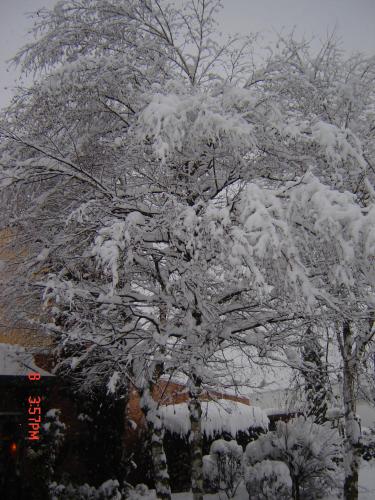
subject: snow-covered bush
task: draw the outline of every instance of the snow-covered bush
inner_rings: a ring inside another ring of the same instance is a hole
[[[243,451],[241,446],[235,440],[227,441],[220,439],[213,442],[210,448],[210,454],[203,457],[203,473],[206,484],[213,490],[221,490],[225,492],[228,498],[233,498],[242,479],[242,473]]]
[[[48,485],[55,479],[55,465],[65,438],[66,425],[60,420],[61,412],[59,409],[50,409],[45,414],[43,418],[44,422],[41,426],[41,439],[36,441],[30,441],[26,451],[26,459],[29,463],[28,466],[33,472],[34,478],[30,489],[37,491],[41,498],[45,498],[48,491]],[[31,497],[35,493],[30,493]]]
[[[44,450],[47,456],[48,466],[52,475],[54,471],[54,466],[61,448],[65,439],[66,425],[60,420],[61,414],[61,410],[57,409],[51,409],[44,415],[44,421],[41,432],[42,433]]]
[[[362,458],[367,461],[369,461],[375,458],[375,430],[364,427],[362,429],[361,444],[361,448]]]
[[[61,412],[59,409],[49,409],[44,416],[44,422],[41,427],[41,443],[38,442],[28,450],[28,454],[29,458],[42,460],[48,470],[48,474],[52,476],[54,471],[54,467],[57,457],[65,438],[66,425],[60,420]]]
[[[292,482],[293,496],[303,493],[303,499],[318,499],[330,489],[336,488],[339,475],[336,460],[340,453],[339,440],[336,432],[327,425],[319,425],[314,423],[312,418],[299,417],[286,422],[277,422],[275,431],[261,436],[247,446],[245,454],[245,466],[252,466],[266,459],[280,461],[287,464]]]
[[[50,496],[51,500],[121,500],[123,497],[119,489],[119,484],[117,480],[109,479],[97,488],[94,487],[87,484],[79,485],[79,486],[70,484],[66,485],[54,483],[50,484]]]
[[[98,487],[91,486],[87,483],[82,485],[64,484],[51,483],[49,486],[50,496],[51,500],[154,500],[155,496],[154,491],[150,491],[146,484],[139,484],[134,487],[126,482],[121,488],[117,480],[109,479],[103,483]]]
[[[252,466],[245,467],[244,476],[246,488],[248,492],[250,500],[272,500],[276,499],[281,500],[286,500],[291,498],[292,490],[292,482],[288,467],[285,463],[274,460],[264,460]]]
[[[134,487],[128,484],[125,485],[124,498],[127,500],[154,500],[155,496],[153,491],[150,491],[146,484],[139,484]]]

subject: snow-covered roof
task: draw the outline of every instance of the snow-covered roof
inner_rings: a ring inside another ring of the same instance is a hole
[[[224,432],[230,434],[234,439],[239,431],[247,432],[251,428],[257,428],[268,429],[269,420],[265,412],[258,407],[246,405],[242,403],[228,400],[221,399],[216,401],[202,401],[202,429],[206,437],[212,438],[215,434]],[[181,436],[186,436],[190,430],[190,425],[189,412],[187,402],[173,405],[163,406],[160,409],[161,416],[166,429]]]
[[[0,376],[27,376],[29,372],[34,371],[39,373],[43,376],[52,376],[50,373],[40,368],[36,365],[32,354],[19,345],[13,345],[0,343]]]

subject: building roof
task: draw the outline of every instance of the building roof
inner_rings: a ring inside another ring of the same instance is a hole
[[[235,438],[239,431],[246,432],[251,428],[257,428],[268,429],[269,420],[265,412],[259,408],[254,406],[250,406],[237,401],[223,400],[201,402],[202,412],[202,429],[207,438],[214,437],[216,433],[220,434],[225,432]],[[187,403],[180,403],[175,405],[161,406],[159,410],[166,429],[173,433],[182,436],[186,436],[190,429],[190,424],[189,411]]]
[[[43,377],[50,377],[54,375],[38,367],[35,362],[33,355],[22,346],[0,343],[0,377],[5,376],[13,376],[26,377],[31,372],[38,372]]]

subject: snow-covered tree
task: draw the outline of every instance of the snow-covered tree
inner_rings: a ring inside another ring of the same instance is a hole
[[[234,440],[228,441],[221,439],[214,441],[211,445],[209,455],[204,456],[204,475],[207,482],[216,491],[220,490],[225,492],[228,498],[233,498],[243,477],[242,463],[243,457],[243,451],[241,446]]]
[[[294,55],[305,49],[291,41],[258,72],[246,61],[250,42],[232,39],[223,45],[216,42],[214,15],[221,2],[213,0],[190,0],[182,10],[159,0],[68,0],[59,2],[53,11],[40,11],[36,27],[37,39],[15,58],[28,70],[47,71],[31,88],[20,91],[1,119],[1,176],[4,223],[11,225],[28,248],[29,259],[20,276],[26,276],[27,290],[42,290],[47,327],[66,351],[72,371],[82,366],[87,380],[106,378],[112,391],[125,379],[138,388],[145,416],[152,434],[155,481],[158,498],[170,498],[159,405],[151,395],[161,376],[182,372],[188,377],[194,499],[203,498],[200,395],[204,387],[231,375],[227,354],[238,348],[247,354],[274,355],[316,314],[326,314],[328,320],[368,315],[373,277],[370,259],[374,246],[374,214],[369,167],[371,160],[371,65],[360,58],[349,73],[332,70],[341,67],[332,48],[290,72]],[[346,105],[352,122],[327,119],[335,110],[341,115],[345,92],[340,103],[333,103],[348,73],[361,89],[361,106]],[[304,96],[310,84],[315,88],[311,106]],[[325,98],[333,110],[324,114]],[[18,278],[13,289],[20,290]]]
[[[249,496],[249,500],[269,500],[277,498],[277,499],[284,500],[290,499],[292,495],[292,482],[289,471],[288,466],[283,462],[275,460],[270,460],[266,459],[246,467],[244,473],[245,483]]]
[[[322,426],[315,424],[311,418],[299,417],[286,423],[281,421],[277,423],[276,430],[261,436],[255,441],[248,444],[245,454],[245,464],[251,467],[265,460],[274,460],[284,462],[288,467],[293,486],[292,491],[293,499],[308,498],[320,498],[324,496],[329,488],[337,489],[338,470],[336,461],[340,453],[339,441],[335,431],[328,426]]]
[[[15,201],[10,213],[10,223],[17,224],[17,231],[35,262],[40,264],[38,278],[47,272],[55,272],[54,278],[49,277],[45,298],[55,325],[50,325],[66,348],[73,336],[75,347],[71,353],[72,369],[84,364],[87,377],[109,375],[106,363],[85,363],[88,358],[113,359],[112,373],[130,374],[142,393],[143,406],[150,425],[159,430],[150,392],[162,372],[165,353],[159,342],[152,342],[152,335],[160,335],[159,319],[153,323],[146,312],[159,310],[160,302],[146,292],[151,283],[157,292],[163,284],[159,274],[160,246],[167,237],[159,232],[164,223],[158,212],[167,198],[177,196],[189,169],[198,169],[194,180],[205,176],[205,164],[211,172],[216,167],[210,160],[200,167],[187,155],[181,180],[175,163],[169,170],[150,149],[153,131],[145,131],[152,125],[142,111],[152,113],[152,104],[169,105],[166,93],[171,93],[170,108],[180,87],[195,86],[215,76],[214,69],[226,53],[230,70],[227,79],[235,80],[236,68],[230,61],[232,40],[220,47],[212,38],[213,17],[218,1],[189,2],[183,12],[165,3],[132,1],[114,2],[59,2],[54,11],[39,11],[36,29],[39,39],[17,56],[27,70],[47,69],[50,74],[31,89],[20,92],[7,113],[1,130],[7,144],[3,159],[16,159],[19,176],[5,166],[2,186],[14,186],[11,195]],[[136,215],[148,218],[150,237],[145,240],[146,248],[146,273],[135,260],[128,282],[132,294],[142,291],[137,306],[129,295],[116,304],[111,290],[118,286],[115,268],[120,242],[125,219],[133,217],[133,225],[137,231]],[[86,281],[78,295],[74,289],[83,276]],[[190,112],[188,97],[182,105],[182,114]],[[225,115],[218,129],[213,131],[214,135],[225,130]],[[208,128],[206,150],[214,147]],[[214,188],[221,191],[233,174],[228,172],[222,186]],[[142,358],[146,361],[146,369],[135,366]],[[115,271],[108,289],[108,270]],[[74,297],[74,307],[68,298],[70,286]],[[194,48],[192,56],[184,47],[191,43]],[[165,461],[159,448],[158,467]],[[34,179],[31,184],[21,181],[30,175]],[[166,180],[168,188],[164,196],[161,186]],[[74,333],[68,340],[62,331]],[[100,35],[93,28],[98,22],[100,26]],[[87,314],[87,306],[94,314]],[[163,361],[157,359],[158,350]]]
[[[371,212],[374,200],[375,163],[374,148],[374,58],[355,55],[346,59],[332,36],[315,55],[306,41],[298,42],[291,37],[280,38],[278,48],[270,56],[265,86],[272,94],[277,93],[279,105],[288,118],[289,126],[276,129],[289,149],[285,157],[294,162],[296,169],[303,164],[310,163],[318,177],[341,191],[345,189],[354,194],[357,203],[369,222],[372,218]],[[324,325],[337,333],[342,361],[343,396],[347,433],[347,448],[345,498],[356,498],[358,494],[358,435],[352,430],[357,427],[355,414],[356,386],[361,364],[369,351],[373,336],[373,258],[370,252],[365,255],[361,253],[364,247],[360,245],[355,249],[357,260],[365,260],[363,269],[353,273],[353,288],[348,296],[341,288],[331,289],[332,277],[327,283],[328,287],[336,296],[341,298],[343,306],[339,310],[329,307],[331,320]],[[343,257],[337,256],[334,262],[340,262]],[[372,245],[370,237],[365,246]],[[321,312],[323,317],[327,311],[325,307]]]
[[[361,440],[362,434],[360,420],[356,413],[358,388],[358,377],[361,372],[360,366],[366,356],[366,352],[373,339],[375,332],[375,328],[373,320],[351,321],[347,319],[340,324],[336,325],[336,330],[342,361],[343,370],[342,389],[342,397],[344,409],[345,449],[344,461],[345,469],[345,480],[344,489],[345,499],[358,498],[358,480],[362,451],[362,444]]]

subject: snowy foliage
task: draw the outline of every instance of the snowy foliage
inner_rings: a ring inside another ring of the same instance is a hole
[[[264,460],[276,460],[287,464],[293,484],[293,489],[300,489],[305,498],[319,498],[325,494],[329,488],[337,488],[338,470],[336,462],[340,454],[339,440],[335,430],[326,425],[322,426],[314,423],[312,418],[298,417],[285,423],[281,421],[277,422],[275,431],[262,435],[255,441],[248,444],[245,454],[245,464],[251,467]]]
[[[155,496],[154,497],[154,492],[149,490],[149,488],[144,484],[137,484],[134,488],[130,485],[126,484],[124,494],[126,499],[129,500],[154,500]]]
[[[70,484],[66,485],[54,483],[50,484],[50,496],[51,500],[120,500],[123,498],[119,488],[119,484],[117,480],[109,479],[97,488],[90,486],[87,484],[77,486]]]
[[[271,500],[273,499],[288,500],[292,497],[292,482],[289,471],[288,466],[283,462],[275,460],[270,460],[266,459],[244,468],[244,478],[249,497],[250,500]]]
[[[124,0],[113,8],[118,20],[114,23],[106,3],[96,0],[85,6],[61,1],[57,10],[45,11],[37,21],[37,40],[15,58],[28,69],[48,68],[48,75],[36,83],[24,99],[16,99],[3,117],[2,176],[7,185],[24,186],[26,196],[20,196],[7,220],[18,225],[21,231],[41,234],[42,247],[28,241],[31,255],[35,251],[35,270],[49,269],[49,276],[41,281],[46,305],[55,304],[53,314],[56,327],[48,325],[60,338],[62,346],[96,344],[86,356],[102,360],[107,371],[109,359],[117,359],[115,372],[128,371],[129,365],[149,363],[155,356],[167,361],[163,369],[173,371],[176,365],[190,376],[192,351],[200,352],[193,366],[201,379],[213,379],[221,368],[216,352],[234,343],[261,350],[277,344],[277,324],[289,322],[295,329],[297,317],[321,305],[339,310],[342,295],[367,305],[373,276],[374,210],[360,203],[357,195],[344,190],[354,178],[361,182],[361,197],[366,190],[363,145],[356,134],[365,128],[366,102],[372,101],[367,72],[361,80],[359,70],[348,63],[332,82],[328,77],[329,65],[340,68],[339,58],[330,44],[314,61],[306,46],[284,39],[282,53],[275,53],[267,65],[258,71],[267,85],[255,85],[244,64],[240,80],[207,77],[219,63],[225,68],[237,50],[234,44],[222,50],[214,41],[214,15],[219,2],[197,2],[205,10],[201,18],[189,1],[184,13],[164,4],[163,16],[142,2]],[[332,122],[327,110],[330,96],[335,99],[335,115],[344,101],[356,130],[343,129],[342,121]],[[327,160],[336,166],[343,162],[355,166],[339,186],[326,175]],[[197,54],[186,53],[178,41],[185,35],[193,47],[199,23],[204,25]],[[100,17],[100,34],[95,35],[86,27]],[[309,106],[303,96],[313,88],[317,99]],[[351,101],[365,87],[360,108]],[[85,369],[82,376],[94,379],[95,369]],[[269,329],[262,337],[256,329],[262,325]],[[167,312],[161,325],[160,304]],[[152,368],[135,370],[150,376]],[[298,81],[292,79],[296,68],[300,68]],[[29,178],[40,180],[29,188]],[[355,286],[360,275],[363,287]]]
[[[220,439],[212,442],[210,449],[210,454],[203,457],[203,473],[207,484],[214,490],[218,491],[220,490],[225,492],[228,498],[233,498],[243,477],[243,469],[242,467],[243,453],[242,447],[234,440],[230,441]]]
[[[58,458],[62,446],[65,440],[66,432],[66,425],[60,420],[61,414],[61,409],[50,409],[44,414],[43,423],[41,427],[41,435],[40,442],[33,443],[28,449],[28,455],[31,460],[38,462],[40,472],[39,473],[46,485],[53,479],[55,470],[55,465]]]
[[[16,315],[42,326],[56,338],[60,374],[70,374],[83,391],[99,385],[118,395],[125,393],[128,380],[139,390],[152,429],[160,429],[160,417],[147,396],[163,374],[184,373],[192,400],[203,385],[239,384],[232,360],[236,350],[249,360],[245,381],[250,384],[252,360],[278,359],[300,368],[300,361],[293,350],[307,321],[339,328],[346,322],[354,322],[350,349],[340,344],[348,373],[355,374],[373,337],[375,228],[374,157],[374,60],[360,55],[345,59],[330,39],[315,54],[307,44],[285,36],[263,64],[255,67],[250,38],[219,41],[215,21],[220,4],[218,0],[188,0],[181,9],[166,1],[120,0],[61,1],[51,10],[41,10],[36,17],[35,39],[14,58],[27,71],[35,71],[39,78],[29,89],[20,89],[0,118],[0,174],[2,223],[16,232],[15,243],[29,254],[11,278],[2,302],[12,316],[14,305],[23,302]],[[351,393],[345,396],[348,436],[354,427]],[[35,315],[35,304],[42,301],[45,309]],[[349,446],[354,457],[354,433]]]

